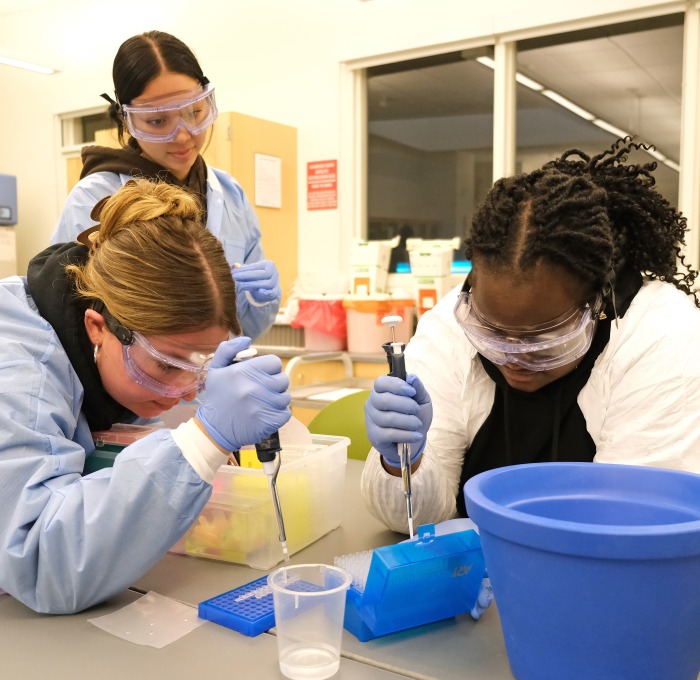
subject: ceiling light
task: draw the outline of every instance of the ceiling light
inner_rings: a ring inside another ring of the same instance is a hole
[[[479,57],[475,60],[479,63],[492,69],[495,69],[495,62],[492,58],[488,57]]]
[[[653,148],[646,149],[646,152],[657,160],[661,162],[667,161],[667,157],[663,154],[652,147]]]
[[[583,109],[561,95],[551,90],[544,90],[540,93],[542,94],[585,120],[592,121],[595,117],[594,115]]]
[[[620,138],[631,136],[629,133],[624,131],[601,119],[595,118],[592,123],[604,130]]]
[[[680,168],[679,164],[667,158],[667,159],[662,162],[669,167],[677,172],[680,172]]]
[[[541,92],[544,88],[544,86],[529,78],[517,72],[515,77],[517,82],[535,91]]]
[[[24,69],[46,75],[50,75],[56,73],[56,70],[51,68],[38,65],[28,62],[7,57],[0,56],[0,64],[4,64],[10,66]]]

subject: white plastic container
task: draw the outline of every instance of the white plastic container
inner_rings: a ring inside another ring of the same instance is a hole
[[[392,249],[397,246],[400,240],[400,235],[388,240],[374,240],[370,241],[356,240],[352,243],[350,254],[350,288],[353,294],[371,295],[385,292]]]
[[[403,322],[395,326],[395,335],[398,342],[408,343],[412,336],[415,307],[415,302],[413,298],[393,298],[388,295],[375,295],[373,296],[352,296],[346,297],[343,303],[347,313],[347,346],[349,352],[361,354],[376,354],[382,352],[382,344],[391,340],[391,330],[381,323],[382,318],[389,315],[395,315],[403,317]]]
[[[262,469],[224,465],[220,468],[214,478],[212,496],[202,512],[182,539],[172,548],[171,552],[243,564],[259,569],[270,569],[283,559],[268,480]],[[349,438],[313,434],[311,447],[285,447],[282,451],[282,462],[277,481],[277,485],[285,526],[289,553],[294,554],[340,525]]]
[[[415,292],[419,315],[432,308],[451,288],[451,279],[450,275],[453,256],[453,251],[460,247],[460,237],[455,237],[451,239],[429,239],[413,238],[407,239],[406,244],[409,255],[411,270],[415,285]]]

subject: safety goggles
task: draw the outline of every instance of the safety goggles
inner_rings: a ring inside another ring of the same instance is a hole
[[[202,389],[213,354],[193,351],[185,358],[172,357],[159,351],[139,332],[129,330],[121,324],[101,304],[95,306],[96,311],[102,314],[109,329],[121,343],[125,367],[129,377],[142,387],[159,395],[172,398],[178,398]]]
[[[590,347],[603,305],[603,296],[599,293],[592,304],[574,307],[555,319],[543,324],[523,327],[503,328],[491,323],[480,314],[474,303],[470,290],[462,290],[454,308],[454,316],[470,342],[480,354],[496,365],[513,364],[530,371],[544,371],[559,368],[573,362],[584,355]]]
[[[218,113],[215,101],[214,88],[211,84],[207,84],[203,89],[184,99],[179,98],[173,101],[160,103],[156,105],[122,105],[121,109],[129,133],[136,139],[151,142],[169,142],[175,140],[179,131],[183,126],[191,135],[199,134],[211,126],[217,117]]]

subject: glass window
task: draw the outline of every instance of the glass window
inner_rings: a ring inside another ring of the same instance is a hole
[[[465,237],[469,231],[473,214],[492,184],[493,108],[494,90],[492,48],[486,47],[369,68],[367,72],[368,136],[367,185],[367,239],[386,239],[401,234],[402,244],[394,250],[391,271],[406,271],[408,261],[404,245],[405,237],[440,238]],[[632,162],[658,161],[655,175],[659,191],[672,205],[678,205],[683,37],[684,15],[680,13],[520,41],[517,45],[517,79],[516,172],[532,170],[573,147],[591,155],[601,152],[621,136],[632,135],[636,141],[654,145],[654,151],[633,153]],[[461,259],[463,251],[455,249],[455,260]]]
[[[390,271],[407,271],[408,259],[405,247],[405,238],[443,239],[466,236],[475,209],[492,184],[493,95],[493,72],[475,60],[482,52],[459,52],[371,68],[367,72],[368,126],[368,211],[367,239],[388,239],[400,234],[401,242],[393,251]],[[454,259],[462,259],[462,248],[454,250]]]
[[[116,127],[109,117],[106,108],[105,110],[96,113],[80,114],[68,114],[61,117],[62,127],[62,145],[64,148],[77,146],[87,144],[95,143],[97,133],[107,130],[116,130]]]
[[[94,142],[96,137],[97,132],[104,130],[116,129],[115,125],[106,113],[99,114],[89,115],[81,117],[82,138],[83,142]]]
[[[678,205],[683,35],[683,14],[670,15],[518,42],[517,67],[520,79],[517,92],[517,140],[516,163],[518,170],[529,171],[570,148],[579,149],[590,155],[602,151],[619,137],[627,134],[656,148],[653,156],[644,152],[637,153],[629,160],[641,163],[657,160],[659,166],[655,172],[658,190],[673,205]]]

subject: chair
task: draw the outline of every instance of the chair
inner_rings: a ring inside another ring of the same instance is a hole
[[[311,421],[309,425],[310,432],[314,434],[324,434],[349,437],[351,442],[348,448],[348,457],[359,460],[365,460],[370,449],[371,445],[366,433],[364,413],[364,405],[370,394],[370,390],[363,390],[344,396],[332,402],[322,409]]]

